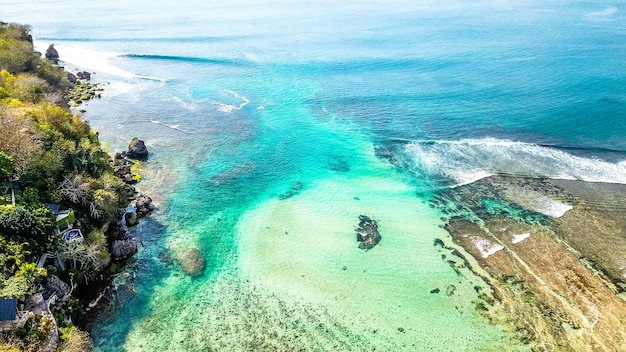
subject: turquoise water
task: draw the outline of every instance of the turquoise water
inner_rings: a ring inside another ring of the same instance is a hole
[[[79,67],[95,72],[94,79],[107,85],[102,99],[88,103],[84,116],[112,150],[123,150],[134,135],[146,140],[151,152],[140,187],[154,198],[160,208],[153,220],[143,223],[133,234],[143,242],[134,271],[119,277],[120,293],[114,308],[95,322],[92,334],[100,351],[295,350],[485,350],[520,349],[500,326],[492,325],[474,310],[481,281],[466,270],[454,271],[433,244],[435,238],[447,239],[438,210],[427,206],[433,192],[494,174],[548,177],[626,183],[626,96],[623,88],[626,82],[626,15],[619,5],[600,2],[471,2],[449,1],[417,4],[379,1],[233,2],[223,5],[194,1],[184,3],[43,1],[20,2],[0,1],[2,21],[31,23],[38,46],[54,43],[69,70]],[[357,248],[354,231],[361,213],[379,220],[382,242],[367,253]],[[190,246],[200,249],[208,263],[202,277],[188,277],[171,258]]]

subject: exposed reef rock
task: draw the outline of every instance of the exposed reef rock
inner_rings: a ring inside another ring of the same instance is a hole
[[[381,237],[378,231],[378,226],[376,221],[372,219],[365,215],[360,215],[359,218],[360,221],[358,227],[356,228],[357,236],[357,240],[359,243],[359,248],[368,250],[372,248],[377,245],[381,241]]]
[[[176,259],[185,273],[192,276],[202,276],[206,267],[206,262],[200,250],[196,248],[185,248],[177,251],[176,255]]]
[[[136,137],[134,137],[129,144],[128,149],[126,156],[130,158],[137,159],[144,159],[148,157],[149,152],[143,140],[141,140]]]
[[[446,214],[446,228],[455,244],[462,247],[468,254],[468,267],[483,277],[493,290],[494,298],[491,303],[479,292],[482,301],[476,308],[480,313],[497,322],[502,322],[533,350],[566,351],[623,351],[626,334],[624,328],[626,312],[626,271],[623,260],[626,249],[626,222],[623,215],[626,196],[626,185],[596,183],[577,181],[493,176],[470,184],[443,191],[433,202]],[[506,307],[505,315],[500,315],[495,307],[496,300],[500,306]],[[454,294],[454,288],[448,285],[445,294]],[[434,246],[442,246],[442,241],[435,240]]]
[[[76,107],[82,103],[95,98],[100,98],[104,88],[98,83],[93,83],[89,82],[90,78],[90,74],[87,72],[78,72],[76,76],[68,72],[68,80],[74,85],[67,94],[66,97],[69,102],[70,106]]]

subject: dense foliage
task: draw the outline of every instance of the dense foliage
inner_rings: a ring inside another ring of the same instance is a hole
[[[100,145],[97,134],[79,116],[71,114],[64,98],[70,86],[66,72],[34,52],[30,27],[0,22],[0,298],[23,298],[36,290],[47,275],[47,270],[36,266],[37,258],[46,251],[57,252],[58,256],[70,263],[67,275],[73,279],[78,278],[86,282],[106,266],[110,262],[106,239],[100,227],[108,222],[118,220],[120,208],[126,206],[125,184],[113,174],[109,156]],[[85,242],[62,242],[55,233],[55,218],[46,203],[59,204],[62,209],[73,209],[77,225],[88,235]],[[66,334],[64,344],[65,350],[80,350],[90,342],[85,334],[73,329]],[[0,339],[0,350],[16,343]],[[24,338],[17,336],[24,344]]]

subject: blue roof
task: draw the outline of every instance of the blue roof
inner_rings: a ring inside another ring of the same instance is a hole
[[[0,299],[0,321],[11,321],[16,319],[17,311],[17,299]]]
[[[56,216],[60,209],[60,206],[56,204],[50,204],[46,203],[45,205],[50,209],[52,213]]]

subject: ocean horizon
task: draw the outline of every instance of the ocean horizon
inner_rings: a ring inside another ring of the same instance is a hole
[[[97,133],[109,152],[124,151],[134,136],[145,141],[151,155],[141,166],[140,191],[152,197],[159,210],[130,233],[141,243],[137,257],[115,280],[116,294],[91,327],[96,351],[373,351],[470,351],[531,350],[505,323],[489,319],[476,308],[491,289],[488,282],[461,262],[455,251],[472,262],[471,256],[452,241],[444,225],[456,199],[441,200],[443,192],[495,176],[626,185],[626,13],[620,5],[601,2],[464,2],[456,0],[417,3],[372,1],[238,1],[221,4],[198,1],[183,2],[115,1],[105,2],[1,1],[1,21],[30,24],[38,52],[54,44],[67,71],[89,70],[104,89],[102,97],[75,108]],[[370,250],[359,249],[355,231],[361,214],[376,220],[382,241]],[[558,219],[575,204],[534,197],[530,202],[535,213]],[[198,277],[185,274],[178,262],[191,248],[200,250],[207,267]]]

